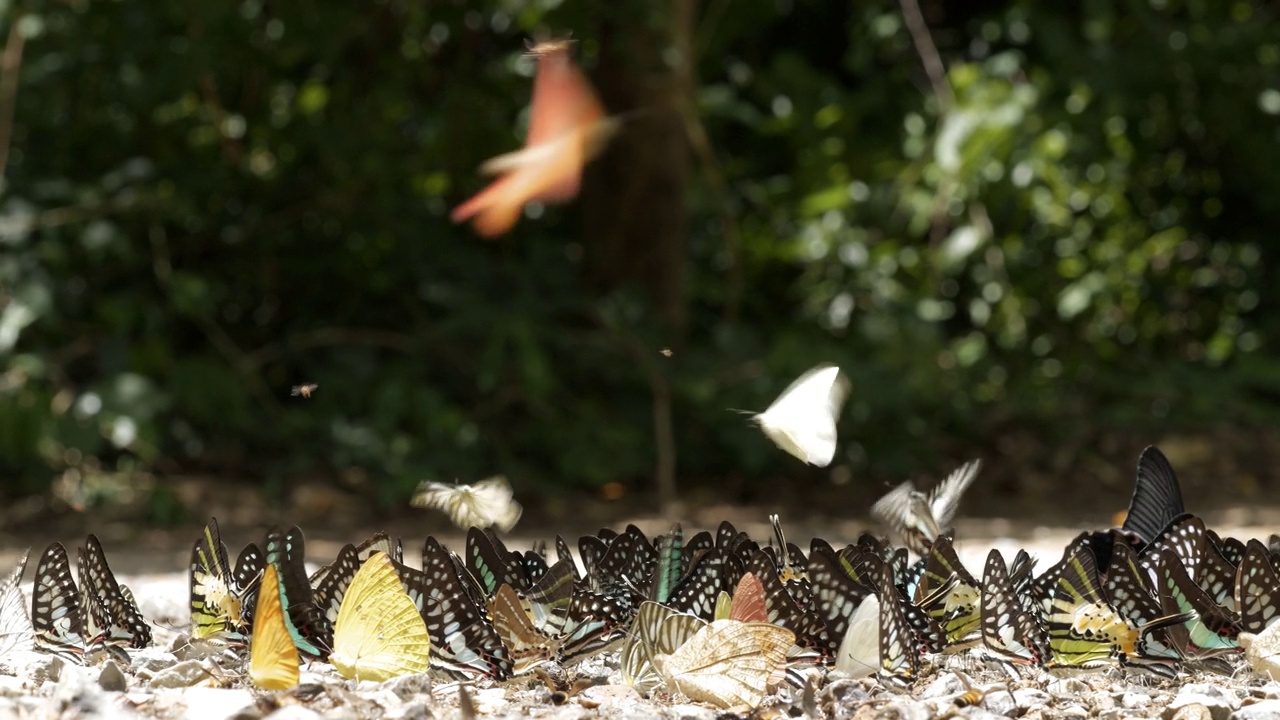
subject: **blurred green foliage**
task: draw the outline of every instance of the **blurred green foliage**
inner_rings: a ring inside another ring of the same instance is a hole
[[[944,471],[952,458],[981,451],[1024,463],[1055,446],[1085,448],[1106,433],[1276,425],[1280,367],[1276,360],[1280,198],[1280,27],[1273,4],[1241,0],[1165,0],[921,3],[947,71],[948,94],[931,87],[897,2],[696,2],[694,109],[710,143],[691,157],[685,326],[663,322],[638,284],[601,289],[583,281],[581,206],[547,207],[494,243],[448,221],[448,210],[484,184],[476,165],[520,145],[532,70],[523,41],[539,32],[572,30],[588,73],[599,55],[598,23],[646,17],[662,33],[672,12],[666,3],[534,0],[331,3],[142,3],[34,0],[5,6],[6,34],[25,39],[0,221],[0,495],[36,493],[67,474],[199,472],[262,479],[278,490],[304,474],[369,480],[382,503],[399,504],[418,480],[506,473],[525,489],[569,493],[615,480],[646,487],[654,465],[653,374],[671,383],[681,485],[811,474],[726,407],[762,409],[794,376],[819,361],[837,362],[854,380],[837,461],[861,477]],[[288,397],[291,385],[319,383],[311,400]]]

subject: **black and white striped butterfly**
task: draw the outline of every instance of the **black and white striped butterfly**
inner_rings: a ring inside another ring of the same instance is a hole
[[[35,635],[36,650],[58,655],[77,663],[83,662],[85,643],[81,633],[81,617],[80,596],[72,573],[68,556],[62,544],[56,542],[47,547],[37,565],[32,597],[31,619]]]
[[[79,549],[78,570],[80,580],[81,614],[81,633],[86,642],[86,650],[101,646],[139,649],[149,646],[152,639],[151,627],[145,621],[129,589],[118,583],[107,562],[104,551],[95,535],[89,534],[85,545]]]

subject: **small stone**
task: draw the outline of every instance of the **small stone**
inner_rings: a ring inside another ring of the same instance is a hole
[[[321,715],[315,711],[300,705],[287,705],[280,708],[266,717],[272,720],[320,720]]]
[[[113,660],[108,660],[103,665],[98,680],[99,686],[104,690],[111,692],[123,692],[127,690],[128,686],[128,682],[124,674],[117,663]]]
[[[402,702],[406,702],[420,695],[430,695],[432,686],[430,678],[427,674],[411,674],[395,677],[385,682],[384,686],[398,697]]]
[[[180,695],[186,707],[183,713],[184,720],[218,720],[232,717],[245,708],[254,706],[254,695],[249,689],[229,689],[195,686],[186,688]]]
[[[934,714],[933,710],[927,703],[915,701],[902,701],[888,704],[881,709],[881,717],[893,717],[899,720],[931,720]]]
[[[1125,692],[1119,697],[1118,704],[1122,707],[1128,709],[1132,709],[1144,707],[1150,704],[1152,700],[1151,696],[1143,693],[1129,692]]]
[[[173,665],[155,674],[150,681],[151,686],[157,688],[181,688],[193,686],[209,678],[210,674],[201,661],[193,660],[187,660]]]
[[[1180,706],[1172,715],[1171,720],[1212,720],[1212,714],[1209,708],[1199,703],[1190,703]]]
[[[639,701],[640,696],[631,686],[623,684],[617,685],[597,685],[585,688],[577,696],[580,705],[586,707],[588,703],[595,703],[597,707],[609,708],[629,705]]]
[[[1186,685],[1168,705],[1165,709],[1162,716],[1165,720],[1227,720],[1232,709],[1220,692],[1215,687],[1216,695],[1211,695],[1198,692],[1187,692],[1188,688],[1202,689],[1212,686],[1198,685]],[[1180,715],[1179,711],[1188,706],[1202,706],[1207,715],[1203,716],[1199,714],[1200,710],[1188,710],[1192,715]]]
[[[1230,715],[1230,720],[1275,720],[1280,717],[1280,700],[1274,699],[1267,699],[1248,705],[1244,705]]]
[[[59,656],[41,653],[31,654],[31,660],[26,667],[23,674],[36,684],[47,682],[58,682],[68,664],[64,659]]]
[[[158,647],[147,647],[139,650],[132,654],[130,667],[133,674],[145,673],[149,676],[177,663],[180,659],[173,654]]]
[[[1089,710],[1080,705],[1072,705],[1060,710],[1060,715],[1064,717],[1079,718],[1085,718],[1089,716]]]
[[[1246,661],[1253,671],[1274,681],[1280,679],[1280,623],[1273,623],[1260,634],[1240,633],[1237,640],[1244,649]]]

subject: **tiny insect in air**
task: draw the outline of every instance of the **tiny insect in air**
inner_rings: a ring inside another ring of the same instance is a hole
[[[318,384],[310,383],[311,384],[306,384],[294,386],[291,389],[291,396],[300,396],[304,398],[310,398],[313,392],[318,388]]]
[[[659,351],[662,356],[670,358],[673,354],[673,351],[669,348],[664,348]]]

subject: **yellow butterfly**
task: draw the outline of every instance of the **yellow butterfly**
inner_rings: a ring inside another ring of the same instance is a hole
[[[280,584],[274,564],[267,564],[261,581],[254,618],[250,649],[250,676],[254,684],[265,690],[284,690],[296,686],[299,681],[299,656],[293,640],[285,623]]]
[[[413,602],[405,592],[398,573],[389,557],[380,551],[372,555],[357,572],[342,599],[335,626],[333,651],[329,660],[341,675],[349,679],[383,681],[402,675],[427,672],[429,662],[430,641],[425,623]]]

